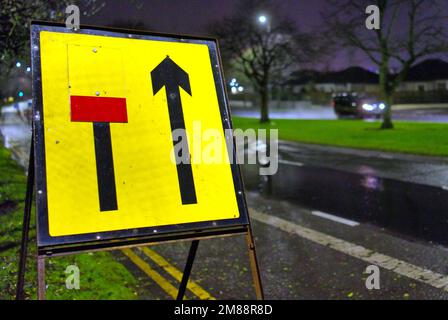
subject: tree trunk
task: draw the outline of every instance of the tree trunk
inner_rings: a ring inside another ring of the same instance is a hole
[[[382,61],[379,72],[381,97],[386,105],[385,110],[383,114],[383,121],[381,125],[381,129],[393,129],[393,125],[391,115],[392,117],[392,105],[393,101],[392,96],[393,94],[391,86],[389,82],[389,68],[388,57],[384,54],[382,58]]]
[[[265,89],[260,90],[261,104],[261,115],[260,122],[262,123],[269,122],[269,92],[267,88],[263,88]]]
[[[383,114],[383,121],[381,125],[381,129],[393,129],[394,127],[392,121],[392,110],[391,105],[392,107],[393,100],[391,96],[386,96],[384,101],[386,105],[386,107]]]

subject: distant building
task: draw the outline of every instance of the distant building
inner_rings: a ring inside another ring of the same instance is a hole
[[[418,64],[411,68],[406,79],[397,89],[397,91],[425,92],[426,91],[444,91],[448,90],[448,62],[437,59],[429,59]]]
[[[351,67],[340,71],[322,72],[309,70],[297,71],[291,74],[291,79],[286,83],[292,93],[298,94],[312,89],[326,93],[343,92],[363,92],[372,93],[379,92],[379,78],[378,74],[365,69],[361,67]],[[403,92],[448,91],[448,62],[437,59],[428,59],[416,65],[411,68],[405,81],[400,84],[396,91]]]
[[[293,93],[300,93],[305,90],[313,88],[313,89],[327,93],[353,91],[374,92],[378,90],[378,75],[367,70],[361,67],[351,67],[344,70],[331,72],[304,71],[300,71],[296,72],[291,75],[292,79],[288,83]]]

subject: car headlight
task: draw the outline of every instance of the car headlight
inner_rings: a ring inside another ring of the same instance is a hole
[[[372,111],[374,110],[374,106],[370,104],[364,104],[363,103],[362,108],[367,111]]]

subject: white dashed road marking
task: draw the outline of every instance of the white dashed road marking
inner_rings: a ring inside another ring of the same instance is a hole
[[[304,164],[300,162],[297,162],[285,160],[279,160],[279,163],[291,165],[296,166],[300,166],[298,167],[304,166]]]
[[[329,220],[347,225],[353,227],[357,226],[360,224],[358,222],[340,217],[326,213],[319,211],[312,211],[311,214],[319,217],[324,218]]]
[[[414,280],[418,281],[442,290],[448,291],[448,276],[423,268],[377,252],[364,247],[320,232],[307,228],[301,226],[283,219],[257,211],[251,209],[251,218],[257,221],[280,229],[283,231],[294,234],[313,242],[333,249],[366,262],[370,264],[374,264],[378,266]]]

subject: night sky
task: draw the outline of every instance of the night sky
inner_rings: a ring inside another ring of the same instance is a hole
[[[206,32],[205,26],[213,21],[231,13],[234,6],[238,0],[141,0],[143,7],[139,10],[132,6],[129,1],[123,0],[106,0],[107,6],[95,18],[99,22],[111,23],[115,20],[136,20],[145,22],[145,24],[160,31],[173,32],[193,33],[197,34]],[[326,0],[281,0],[279,3],[284,12],[297,22],[298,26],[304,29],[308,29],[321,24],[320,11]],[[92,18],[86,18],[89,22]]]
[[[106,0],[107,6],[94,17],[83,17],[80,23],[100,25],[109,25],[117,21],[143,22],[147,29],[163,32],[189,34],[207,34],[207,25],[212,22],[230,14],[238,0],[141,0],[142,7],[139,11],[127,0]],[[280,9],[294,21],[301,30],[317,33],[325,26],[321,14],[327,0],[279,0]],[[315,67],[337,70],[353,65],[360,65],[373,71],[377,68],[361,53],[354,53],[341,50],[330,57],[327,62]]]

